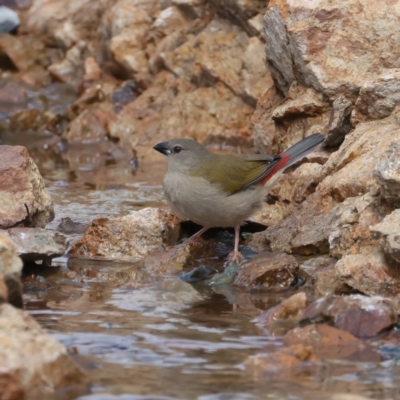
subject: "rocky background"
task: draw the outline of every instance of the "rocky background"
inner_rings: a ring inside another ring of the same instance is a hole
[[[248,290],[295,286],[306,278],[306,288],[260,318],[257,322],[281,333],[300,323],[308,326],[291,330],[287,342],[292,348],[288,363],[320,359],[311,337],[345,340],[359,349],[358,338],[371,337],[397,324],[400,277],[400,131],[400,3],[395,1],[261,0],[32,0],[9,0],[3,3],[16,11],[21,25],[8,25],[9,33],[0,33],[0,103],[23,102],[29,94],[22,85],[44,88],[56,80],[69,85],[76,98],[67,109],[21,109],[0,123],[45,133],[53,138],[47,152],[58,152],[62,143],[76,145],[108,140],[109,145],[130,151],[137,162],[160,159],[151,148],[155,143],[176,137],[190,137],[217,150],[277,153],[316,131],[327,136],[322,146],[285,174],[269,195],[263,209],[252,220],[266,228],[247,237],[243,244],[260,253],[239,267],[232,276],[222,278]],[[51,259],[64,252],[67,245],[64,236],[42,229],[54,216],[53,206],[37,168],[24,147],[0,146],[0,227],[4,232],[0,238],[0,271],[4,280],[0,318],[10,312],[37,330],[35,323],[6,303],[22,306],[18,280],[22,265],[9,239],[26,262],[41,260],[50,265]],[[177,218],[163,209],[145,209],[114,220],[96,220],[69,252],[78,257],[137,262],[150,274],[175,274],[191,267],[193,259],[216,254],[213,242],[173,246],[183,235]],[[265,360],[249,360],[249,369],[280,360],[279,355]],[[25,235],[37,235],[29,243]],[[331,327],[315,325],[326,321]]]

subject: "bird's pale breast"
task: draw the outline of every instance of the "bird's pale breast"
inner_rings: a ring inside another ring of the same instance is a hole
[[[225,193],[216,185],[212,185],[205,178],[196,177],[174,172],[167,172],[163,182],[164,190],[166,198],[174,212],[181,218],[185,219],[189,219],[198,224],[207,227],[232,227],[242,223],[254,213],[257,209],[261,207],[263,199],[265,195],[264,189],[258,186],[229,195]]]

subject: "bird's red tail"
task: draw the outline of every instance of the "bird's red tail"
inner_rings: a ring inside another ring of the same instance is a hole
[[[305,138],[288,149],[281,153],[277,159],[276,165],[271,169],[270,173],[262,180],[262,184],[266,184],[278,171],[284,170],[303,158],[308,154],[314,150],[314,148],[324,141],[325,137],[323,135],[316,133]]]

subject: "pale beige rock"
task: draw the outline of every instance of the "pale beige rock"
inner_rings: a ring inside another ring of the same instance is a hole
[[[49,66],[48,71],[61,81],[66,83],[79,89],[79,87],[83,80],[84,71],[83,60],[83,51],[87,45],[84,41],[80,41],[75,45],[68,50],[65,57],[61,62],[55,63]]]
[[[305,137],[315,133],[323,133],[327,131],[330,115],[328,104],[324,101],[321,95],[311,88],[305,88],[293,81],[288,92],[286,99],[277,105],[278,97],[274,96],[272,90],[264,100],[265,93],[260,99],[257,105],[255,113],[253,117],[253,124],[255,143],[259,151],[274,154],[280,153],[296,143]],[[271,106],[275,107],[273,110]]]
[[[398,209],[389,214],[379,223],[374,225],[370,228],[372,233],[378,238],[383,252],[386,255],[395,263],[400,263],[400,210]]]
[[[131,75],[139,80],[144,80],[148,78],[149,70],[148,61],[143,44],[145,42],[149,27],[150,26],[142,24],[138,26],[133,26],[130,28],[126,28],[120,33],[112,38],[110,42],[110,49],[116,61],[122,65],[129,73]]]
[[[164,249],[166,246],[174,244],[179,240],[180,224],[176,216],[170,212],[162,209],[152,208],[144,208],[144,209],[116,219],[111,221],[105,218],[94,220],[91,227],[87,230],[82,238],[71,247],[70,254],[79,257],[134,262],[144,258],[147,254]]]
[[[336,291],[340,292],[342,287],[350,288],[354,291],[358,291],[368,295],[395,296],[399,290],[399,281],[396,277],[392,277],[383,256],[377,248],[375,251],[368,255],[357,254],[344,256],[335,266],[334,284],[332,287],[332,293]]]
[[[12,228],[5,231],[11,240],[15,248],[16,253],[24,260],[31,261],[44,260],[45,264],[47,265],[51,264],[51,259],[63,255],[66,251],[68,243],[67,238],[63,235],[55,231],[37,228]]]
[[[307,87],[312,87],[317,91],[333,99],[342,93],[354,98],[364,82],[373,78],[377,73],[385,68],[397,68],[399,55],[396,49],[396,44],[400,39],[400,28],[396,21],[400,11],[397,2],[391,3],[363,2],[359,0],[347,0],[339,4],[327,0],[303,1],[291,0],[275,0],[270,2],[264,21],[264,34],[266,41],[266,50],[267,60],[279,88],[286,94],[294,79]]]
[[[36,165],[33,160],[29,155],[25,147],[19,146],[0,146],[0,228],[4,229],[10,227],[21,225],[36,227],[43,227],[54,218],[53,202],[44,189],[45,185]]]
[[[389,116],[396,106],[400,104],[400,68],[395,68],[386,70],[373,79],[362,83],[360,90],[359,96],[355,104],[355,107],[352,116],[352,123],[355,125],[360,122],[371,120],[381,119]]]
[[[384,198],[391,204],[395,205],[399,205],[400,201],[400,142],[398,139],[390,142],[386,150],[382,153],[380,161],[376,165],[373,172],[374,178],[380,188],[380,195]]]
[[[397,109],[391,117],[381,120],[358,124],[355,130],[346,136],[345,141],[337,152],[333,153],[323,168],[322,175],[326,176],[318,186],[317,191],[328,193],[337,200],[341,201],[348,197],[354,197],[366,193],[374,185],[373,172],[375,167],[381,160],[381,156],[387,148],[389,144],[392,140],[400,140],[400,127],[397,114],[400,111]]]
[[[2,287],[0,290],[0,302],[7,301],[17,307],[22,307],[23,303],[22,298],[22,286],[20,280],[23,264],[21,258],[17,256],[15,248],[12,242],[8,236],[0,232],[0,280],[2,283]]]
[[[106,104],[93,108],[87,108],[68,124],[68,125],[62,136],[62,138],[72,143],[90,143],[103,140],[107,137],[108,131],[108,125],[115,116],[111,109],[111,105]]]
[[[166,53],[161,56],[166,67],[180,77],[197,83],[201,85],[208,82],[221,81],[236,94],[254,106],[262,92],[274,85],[270,73],[263,63],[262,56],[263,48],[261,40],[255,37],[250,39],[240,28],[222,19],[214,19],[201,33],[172,52]]]
[[[253,131],[254,145],[260,153],[271,154],[272,145],[276,131],[275,123],[272,118],[272,114],[275,108],[283,102],[284,98],[274,86],[272,86],[264,91],[259,97],[255,111],[251,118],[252,127]]]
[[[139,157],[153,158],[158,157],[152,148],[158,142],[178,137],[185,137],[194,139],[204,144],[219,144],[248,146],[252,144],[250,118],[253,109],[236,96],[223,84],[218,83],[211,87],[201,87],[195,90],[192,85],[185,80],[177,78],[163,70],[154,80],[151,86],[138,97],[135,101],[128,104],[109,125],[110,136],[132,143]]]
[[[13,393],[19,393],[19,399],[28,398],[42,398],[54,393],[58,389],[76,383],[83,383],[86,379],[84,373],[69,359],[66,348],[42,330],[36,321],[22,310],[18,310],[8,304],[1,304],[0,309],[0,357],[2,361],[0,375],[0,393],[4,394],[11,391],[11,384]]]

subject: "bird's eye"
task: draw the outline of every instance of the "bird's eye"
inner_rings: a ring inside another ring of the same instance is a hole
[[[174,153],[178,153],[181,152],[182,148],[180,146],[176,146],[173,148],[174,152]]]

